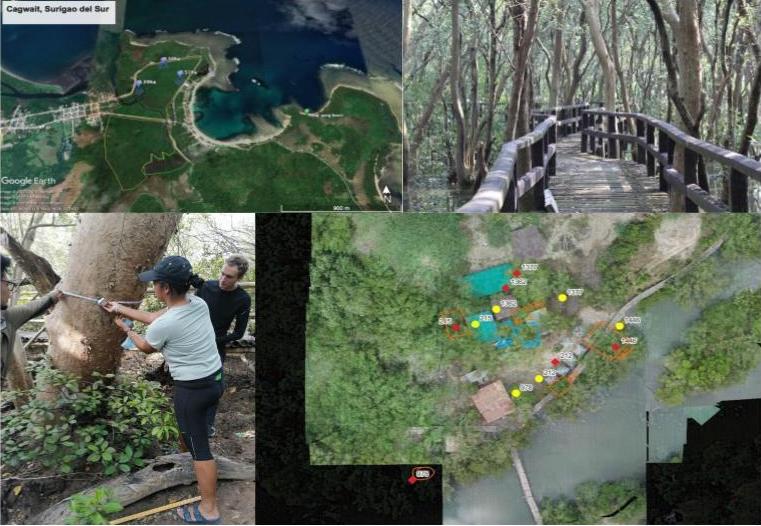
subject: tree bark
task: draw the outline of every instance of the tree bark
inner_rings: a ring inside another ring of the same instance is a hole
[[[593,44],[602,71],[604,103],[608,111],[615,111],[616,107],[616,67],[609,51],[602,32],[599,14],[600,8],[598,0],[582,0],[583,5],[588,26],[589,26]],[[608,129],[608,132],[615,133],[615,125],[613,130]]]
[[[510,10],[514,25],[513,48],[515,59],[515,68],[513,74],[513,82],[507,114],[507,124],[505,132],[505,141],[510,141],[528,132],[527,125],[519,126],[528,120],[522,115],[521,108],[525,108],[525,102],[530,106],[531,101],[522,101],[522,97],[527,97],[528,90],[524,88],[527,77],[528,63],[538,17],[538,0],[532,0],[527,11],[526,6],[526,0],[517,0]]]
[[[460,80],[461,80],[461,36],[459,19],[460,15],[459,5],[461,0],[452,0],[451,15],[451,26],[450,85],[450,93],[452,108],[455,119],[456,142],[454,156],[454,171],[457,184],[461,187],[466,186],[469,182],[465,166],[465,159],[466,127]]]
[[[160,456],[139,471],[114,478],[98,486],[80,492],[86,495],[93,495],[96,489],[102,488],[111,490],[113,499],[125,507],[160,491],[180,485],[189,485],[196,481],[192,459],[189,453]],[[255,466],[216,456],[218,478],[222,480],[255,480]],[[31,524],[65,524],[71,513],[70,507],[71,497],[61,501],[34,517]]]
[[[138,273],[153,266],[163,254],[178,223],[180,214],[83,214],[72,243],[66,272],[61,284],[62,290],[92,297],[105,297],[112,300],[134,301],[141,300],[147,285],[137,280]],[[67,296],[57,306],[47,323],[50,345],[49,352],[52,364],[58,369],[87,379],[94,371],[104,374],[113,373],[117,370],[122,354],[120,344],[125,334],[114,324],[109,315],[93,303]]]
[[[14,261],[24,272],[29,280],[34,286],[40,294],[45,294],[53,289],[60,280],[60,276],[56,273],[49,262],[44,258],[27,249],[12,236],[4,227],[0,226],[0,233],[3,239],[3,244],[7,249]]]
[[[563,42],[563,10],[557,9],[554,23],[555,27],[553,30],[553,43],[552,66],[550,88],[550,96],[549,107],[555,107],[560,105],[561,96],[560,95],[560,87],[562,76],[562,60],[564,51]]]

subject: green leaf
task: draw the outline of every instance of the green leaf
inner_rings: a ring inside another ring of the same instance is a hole
[[[122,511],[123,507],[119,502],[115,501],[109,501],[104,504],[100,509],[105,513],[116,513]]]

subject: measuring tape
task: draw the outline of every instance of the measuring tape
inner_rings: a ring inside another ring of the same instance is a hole
[[[93,303],[97,305],[102,305],[109,301],[104,298],[90,297],[67,291],[61,290],[62,294],[66,296],[72,297]],[[142,301],[112,301],[112,303],[124,304],[128,304],[139,305]]]

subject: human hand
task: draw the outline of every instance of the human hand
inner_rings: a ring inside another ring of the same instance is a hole
[[[126,333],[127,332],[132,328],[128,325],[123,317],[115,317],[114,319],[114,323]]]
[[[111,301],[105,300],[101,302],[99,302],[99,304],[103,309],[112,314],[118,314],[119,312],[119,304]]]

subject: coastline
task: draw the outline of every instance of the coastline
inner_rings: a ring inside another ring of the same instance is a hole
[[[322,112],[329,103],[335,89],[342,86],[363,91],[387,103],[401,130],[403,112],[402,105],[402,89],[401,84],[390,79],[363,74],[352,68],[334,64],[326,64],[321,67],[319,75],[326,95],[326,103],[318,110]]]
[[[138,37],[132,30],[125,30],[130,33],[130,41],[133,45],[148,46],[156,43],[170,41],[193,47],[204,48],[208,50],[211,64],[208,75],[201,81],[202,85],[209,88],[216,88],[222,91],[230,92],[236,90],[229,78],[231,74],[237,72],[239,62],[237,58],[227,58],[227,50],[231,47],[241,44],[241,40],[233,35],[221,32],[198,31],[194,32],[169,33],[158,30],[154,36],[146,37]]]

